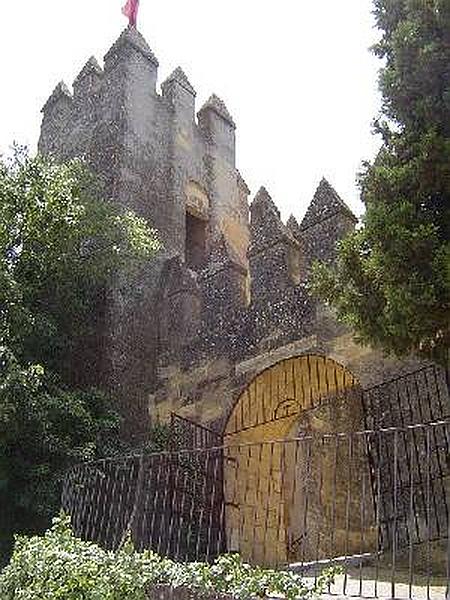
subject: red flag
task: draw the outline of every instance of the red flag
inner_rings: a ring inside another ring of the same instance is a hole
[[[129,20],[129,25],[136,26],[138,10],[139,8],[139,0],[127,0],[126,5],[122,8],[122,12]]]

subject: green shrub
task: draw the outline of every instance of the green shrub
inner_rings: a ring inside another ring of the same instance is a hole
[[[284,596],[289,600],[299,597],[310,598],[321,593],[332,579],[336,571],[329,570],[319,577],[314,587],[307,587],[299,575],[285,571],[278,571],[248,566],[237,555],[226,555],[219,558],[211,565],[204,563],[179,563],[161,557],[150,551],[137,553],[129,542],[117,552],[105,551],[95,544],[78,539],[70,532],[70,519],[63,517],[54,520],[53,527],[43,536],[27,537],[17,537],[14,552],[9,564],[0,574],[0,597],[4,600],[147,600],[150,586],[169,585],[173,588],[182,587],[205,593],[222,593],[243,600],[271,595]]]

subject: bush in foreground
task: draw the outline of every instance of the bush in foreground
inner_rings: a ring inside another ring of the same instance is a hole
[[[322,593],[337,571],[329,570],[318,577],[316,584],[308,587],[297,573],[252,567],[242,562],[238,556],[226,555],[219,558],[211,565],[204,563],[179,563],[161,557],[150,551],[137,553],[129,542],[117,552],[105,551],[95,544],[78,539],[71,532],[69,518],[63,517],[54,520],[53,527],[43,536],[27,537],[17,537],[14,552],[9,564],[0,574],[0,597],[5,600],[146,600],[152,586],[170,586],[174,588],[187,588],[203,594],[225,594],[240,600],[245,600],[271,595],[282,596],[290,600],[300,597],[311,598]]]

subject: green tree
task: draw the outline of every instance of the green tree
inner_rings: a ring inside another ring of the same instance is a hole
[[[61,483],[64,472],[71,464],[119,451],[119,417],[106,393],[88,387],[89,378],[77,376],[94,360],[97,337],[102,324],[105,295],[114,276],[131,274],[154,255],[159,246],[155,234],[143,220],[111,203],[100,199],[94,180],[80,160],[59,164],[49,158],[30,158],[22,151],[17,150],[13,159],[0,161],[0,530],[0,545],[9,546],[12,532],[42,531],[58,509]]]
[[[337,262],[332,266],[315,264],[311,290],[335,309],[339,319],[351,326],[359,340],[400,356],[414,351],[442,361],[447,360],[450,337],[450,26],[450,5],[448,0],[374,0],[374,16],[383,36],[373,50],[384,63],[379,81],[383,101],[380,119],[375,120],[375,131],[382,136],[382,147],[374,162],[365,164],[359,178],[362,199],[366,208],[362,226],[339,244]]]

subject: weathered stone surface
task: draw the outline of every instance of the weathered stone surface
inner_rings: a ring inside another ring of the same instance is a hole
[[[336,257],[336,243],[355,228],[357,219],[327,180],[322,179],[316,191],[312,201],[300,225],[305,246],[307,261],[309,265],[315,260],[330,262]]]
[[[301,229],[306,229],[315,225],[340,213],[345,213],[348,218],[356,225],[357,219],[349,208],[326,179],[323,177],[320,183],[301,223]]]
[[[162,84],[161,88],[167,87],[171,84],[176,83],[182,87],[189,93],[194,96],[196,95],[195,90],[184,72],[181,67],[177,67]]]
[[[157,91],[158,60],[145,39],[134,27],[127,27],[106,54],[103,70],[94,58],[89,59],[74,82],[74,95],[60,83],[45,105],[39,149],[62,158],[83,155],[98,175],[105,196],[145,217],[158,231],[164,250],[132,281],[113,281],[107,295],[99,325],[96,368],[91,370],[92,378],[113,388],[122,398],[127,430],[141,436],[150,418],[167,418],[172,410],[222,430],[235,402],[254,376],[277,361],[308,354],[328,356],[351,371],[363,387],[383,381],[387,377],[416,368],[415,360],[399,363],[356,345],[346,329],[337,324],[332,314],[310,297],[307,287],[308,267],[314,259],[334,260],[336,242],[355,226],[356,218],[328,182],[322,180],[300,225],[293,215],[285,225],[274,202],[265,188],[261,188],[249,209],[248,198],[250,191],[236,167],[236,124],[222,100],[213,94],[195,116],[195,90],[182,68],[176,68]]]
[[[221,117],[229,124],[235,129],[235,123],[224,102],[216,95],[213,93],[202,107],[199,112],[200,115],[208,111],[212,111]]]
[[[157,229],[164,250],[132,279],[113,280],[98,310],[98,333],[87,345],[85,356],[75,363],[75,379],[80,385],[105,384],[120,397],[127,435],[142,440],[152,419],[168,421],[173,412],[223,433],[229,460],[224,463],[227,547],[259,562],[271,564],[328,553],[325,542],[315,546],[314,538],[324,531],[333,534],[337,553],[363,552],[358,510],[374,511],[351,483],[353,499],[346,510],[355,515],[344,528],[343,504],[336,510],[337,524],[329,517],[333,499],[332,487],[321,484],[319,473],[335,473],[339,494],[345,494],[346,456],[318,448],[308,478],[304,477],[305,459],[295,460],[280,448],[257,462],[238,452],[236,444],[281,440],[286,442],[304,435],[364,430],[368,411],[361,391],[399,375],[410,373],[421,365],[415,358],[400,361],[385,357],[380,352],[357,345],[348,330],[337,322],[332,312],[309,295],[307,278],[314,259],[330,262],[336,257],[336,243],[356,226],[356,218],[328,182],[322,180],[300,225],[293,215],[284,225],[277,206],[266,189],[261,188],[249,208],[249,189],[236,167],[236,124],[222,100],[213,94],[196,115],[195,90],[182,69],[176,68],[157,91],[158,61],[139,31],[128,26],[105,56],[104,69],[91,57],[74,81],[74,95],[60,83],[44,106],[39,150],[61,158],[84,156],[99,179],[105,197],[138,213]],[[414,422],[423,402],[434,403],[421,389],[412,399],[407,419],[398,407],[376,413],[374,425],[393,427]],[[310,502],[308,532],[302,517],[302,499],[293,481],[306,481]],[[354,470],[369,481],[367,456],[363,453],[355,458]],[[450,413],[447,390],[438,391],[441,415]],[[367,518],[363,543],[374,546],[373,522]],[[153,590],[149,597],[165,600],[170,589]],[[259,477],[267,487],[262,490],[248,484]],[[243,509],[246,525],[241,524],[239,506]]]
[[[245,185],[234,164],[235,126],[224,104],[213,95],[201,111],[199,126],[195,121],[195,91],[182,70],[177,68],[162,86],[162,96],[156,93],[158,60],[145,40],[134,27],[127,27],[107,53],[103,71],[94,58],[89,59],[74,82],[74,97],[63,83],[57,86],[45,106],[39,148],[42,153],[51,153],[62,159],[83,155],[97,174],[105,196],[143,216],[158,230],[164,249],[154,262],[133,282],[114,282],[107,296],[106,325],[98,340],[103,367],[97,378],[111,387],[123,397],[125,414],[144,410],[146,399],[158,386],[156,375],[156,355],[186,354],[186,346],[198,343],[196,319],[204,304],[199,289],[211,290],[212,263],[208,272],[207,258],[212,252],[212,240],[225,238],[234,261],[215,268],[215,279],[221,279],[224,293],[236,284],[236,295],[245,297],[247,284],[248,206]],[[205,233],[205,275],[189,273],[186,264],[187,213],[203,220]],[[174,290],[174,284],[166,281],[173,260],[178,257],[180,278],[187,283],[182,289]],[[137,414],[127,425],[131,428],[139,428],[143,418]],[[185,334],[179,335],[178,325]]]

